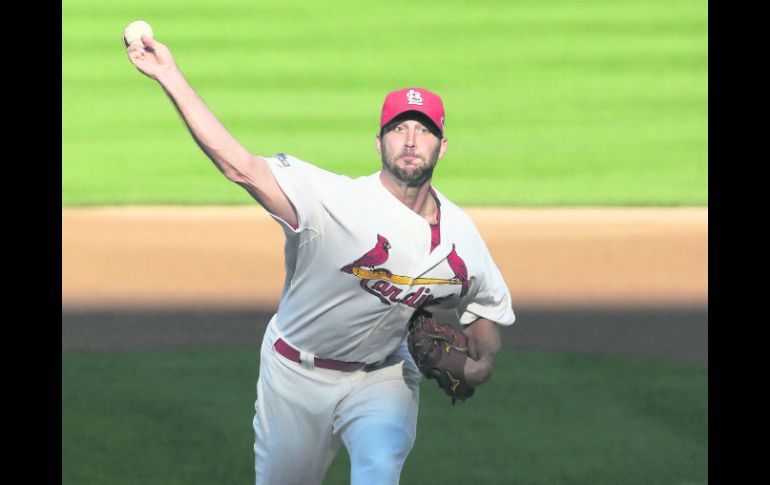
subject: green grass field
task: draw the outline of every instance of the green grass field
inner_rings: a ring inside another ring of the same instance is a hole
[[[152,23],[157,38],[170,46],[180,67],[209,106],[250,151],[266,156],[282,151],[351,177],[371,173],[380,167],[374,143],[382,100],[388,91],[415,84],[441,93],[446,103],[449,150],[435,174],[435,186],[462,205],[708,205],[708,3],[704,0],[477,1],[409,2],[399,0],[363,2],[269,1],[137,0],[129,4],[91,0],[64,0],[62,4],[62,205],[139,204],[246,204],[252,201],[240,187],[226,181],[198,149],[160,87],[136,71],[126,58],[120,37],[124,25],[140,17]]]
[[[452,407],[433,381],[423,381],[417,442],[404,467],[401,483],[553,484],[557,483],[626,484],[678,484],[707,482],[708,426],[708,371],[705,367],[640,358],[503,350],[493,379],[469,401]],[[71,353],[62,355],[62,484],[176,484],[253,483],[252,423],[259,350],[244,348],[228,350],[142,351],[108,354]],[[343,447],[325,479],[325,485],[348,483],[349,461]]]

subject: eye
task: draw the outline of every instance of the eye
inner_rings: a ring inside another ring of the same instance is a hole
[[[419,129],[422,134],[428,134],[430,132],[427,128],[423,127]]]
[[[405,128],[402,126],[400,125],[396,127],[395,126],[394,131],[395,131],[400,133],[405,131]]]

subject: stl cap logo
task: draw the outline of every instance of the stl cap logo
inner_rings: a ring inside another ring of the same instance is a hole
[[[407,104],[412,105],[418,105],[423,106],[423,100],[420,92],[413,90],[415,89],[410,89],[410,91],[406,94],[407,98]]]

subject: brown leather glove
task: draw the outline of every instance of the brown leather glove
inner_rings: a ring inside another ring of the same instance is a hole
[[[418,368],[427,378],[437,380],[439,385],[452,399],[453,406],[456,399],[464,400],[472,396],[475,390],[469,387],[465,379],[464,369],[468,354],[467,337],[461,332],[449,325],[439,323],[430,312],[418,309],[409,321],[407,342],[409,350]]]

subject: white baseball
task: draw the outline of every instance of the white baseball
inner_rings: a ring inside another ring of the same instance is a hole
[[[138,20],[133,22],[132,22],[124,29],[123,36],[124,43],[128,47],[134,42],[141,42],[141,35],[146,35],[153,38],[153,31],[150,25],[146,22],[142,20]]]

